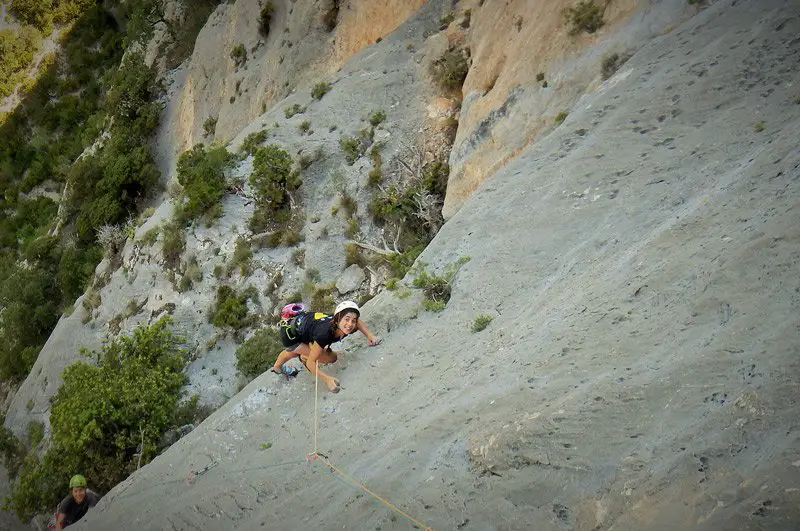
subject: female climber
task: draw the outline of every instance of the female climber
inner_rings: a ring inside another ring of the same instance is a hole
[[[351,301],[344,301],[336,306],[333,316],[322,313],[302,312],[290,319],[281,322],[279,335],[285,348],[278,356],[271,370],[281,375],[283,365],[292,358],[298,357],[306,368],[325,383],[330,391],[335,393],[340,390],[339,380],[318,369],[317,363],[336,363],[339,353],[331,349],[330,345],[357,331],[365,335],[370,346],[380,344],[380,339],[371,333],[364,321],[360,319],[360,310],[357,304]]]

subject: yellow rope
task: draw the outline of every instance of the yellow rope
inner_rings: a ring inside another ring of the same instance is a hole
[[[351,482],[382,503],[399,514],[403,516],[418,526],[426,531],[432,531],[434,530],[430,527],[412,517],[384,498],[370,490],[364,485],[348,475],[330,462],[330,460],[324,455],[317,454],[326,464],[329,468]]]
[[[318,388],[318,361],[315,359],[315,397],[313,417],[314,431],[314,450],[306,456],[306,460],[311,461],[321,458],[330,469],[363,490],[374,498],[399,514],[403,516],[425,531],[435,531],[431,527],[426,525],[412,517],[384,498],[368,489],[366,486],[347,474],[331,463],[327,456],[320,454],[317,450],[317,420]]]

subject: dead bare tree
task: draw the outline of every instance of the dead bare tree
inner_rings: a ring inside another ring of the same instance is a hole
[[[381,246],[375,243],[352,241],[348,242],[360,247],[385,256],[403,253],[399,245],[404,225],[420,222],[430,236],[435,235],[442,226],[441,209],[441,199],[423,187],[426,163],[426,145],[423,137],[414,141],[400,140],[401,149],[388,163],[384,182],[378,186],[378,194],[390,198],[395,197],[407,202],[410,197],[414,207],[407,206],[394,212],[385,222],[385,226],[381,232]],[[387,241],[387,233],[393,236],[393,241],[390,245]]]
[[[435,235],[441,227],[442,222],[441,209],[441,202],[437,197],[426,190],[420,190],[415,194],[414,199],[416,209],[413,215],[421,220],[423,224],[428,230],[431,235]]]

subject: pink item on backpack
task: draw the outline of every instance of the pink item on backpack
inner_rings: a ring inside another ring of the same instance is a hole
[[[305,310],[305,305],[301,302],[297,302],[293,303],[290,303],[284,306],[281,311],[281,316],[284,320],[295,316],[299,313]]]

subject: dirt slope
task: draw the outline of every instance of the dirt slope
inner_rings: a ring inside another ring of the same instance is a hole
[[[493,174],[448,222],[420,259],[439,270],[469,255],[455,278],[453,296],[443,313],[420,311],[418,294],[404,299],[386,291],[365,306],[364,316],[385,339],[379,347],[365,348],[362,339],[351,339],[344,359],[332,369],[343,381],[342,393],[321,395],[317,446],[334,464],[434,529],[498,530],[797,529],[800,524],[799,324],[800,198],[800,84],[800,20],[796,1],[720,1],[639,51],[613,78],[581,99],[564,122]],[[317,463],[302,461],[314,445],[314,382],[304,373],[291,383],[266,373],[157,459],[110,492],[76,529],[115,529],[122,523],[140,529],[409,529],[411,524]],[[495,317],[487,329],[474,335],[469,326],[480,313]]]

